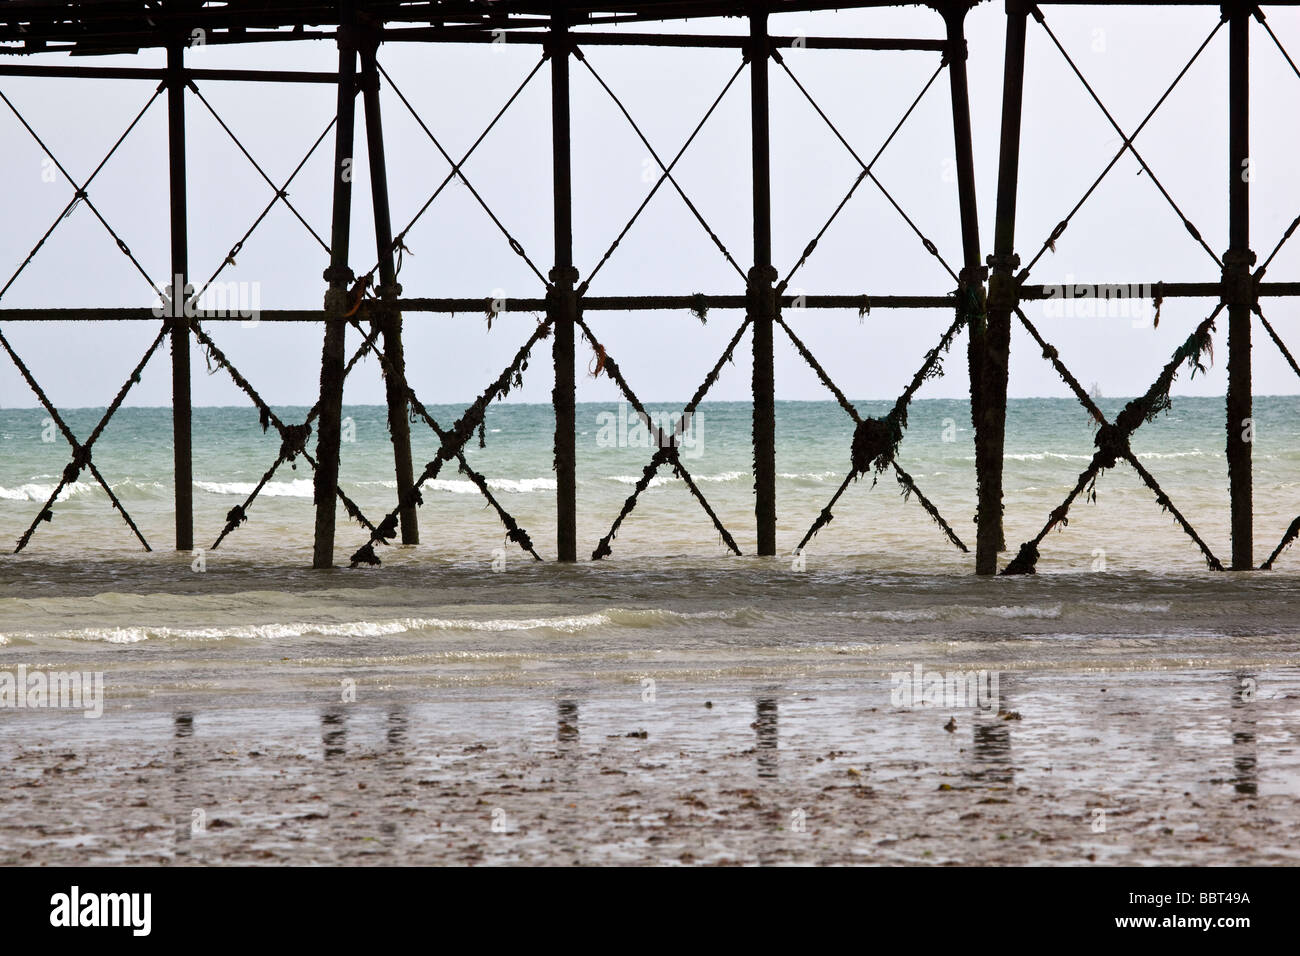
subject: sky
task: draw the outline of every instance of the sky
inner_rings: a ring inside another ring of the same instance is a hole
[[[538,318],[509,308],[511,297],[540,297],[543,287],[463,184],[448,186],[410,231],[401,279],[405,296],[505,297],[508,310],[489,325],[482,311],[406,318],[407,376],[425,403],[470,403],[509,361]],[[1031,284],[1218,281],[1218,265],[1195,243],[1137,160],[1126,154],[1031,272]],[[1027,263],[1117,151],[1122,141],[1041,27],[1029,21],[1016,249]],[[1124,130],[1134,129],[1217,23],[1219,9],[1073,8],[1045,7],[1048,24]],[[1223,27],[1135,142],[1145,161],[1217,254],[1227,248],[1227,27]],[[627,120],[584,64],[572,63],[574,256],[585,279],[654,184],[657,167]],[[386,43],[379,62],[448,153],[459,158],[538,62],[538,46],[507,42],[490,46]],[[877,187],[864,181],[789,286],[793,294],[947,294],[955,284]],[[783,277],[850,188],[861,168],[779,66],[771,65],[773,256]],[[1154,326],[1150,299],[1106,316],[1029,303],[1025,310],[1080,380],[1114,397],[1142,393],[1213,301],[1169,301]],[[465,176],[544,274],[552,259],[549,65],[538,72],[464,167]],[[590,46],[586,61],[620,98],[661,157],[674,156],[741,63],[739,52]],[[843,390],[854,399],[896,398],[951,320],[949,311],[791,311],[786,317]],[[797,50],[786,52],[785,63],[860,156],[871,157],[939,66],[939,53]],[[674,190],[662,187],[591,285],[590,294],[740,294],[744,285]],[[689,312],[589,313],[587,319],[644,401],[684,402],[711,368],[743,316],[715,309],[704,324]],[[154,294],[84,202],[71,212],[0,299],[0,307],[152,306]],[[187,96],[191,268],[206,280],[271,199],[273,191],[201,101]],[[88,176],[155,91],[153,82],[3,78],[0,88],[75,178]],[[1265,256],[1300,211],[1300,179],[1291,172],[1300,134],[1294,120],[1300,80],[1259,24],[1252,24],[1252,248]],[[872,171],[955,270],[961,257],[948,77],[941,73]],[[158,329],[151,323],[59,324],[7,322],[0,327],[60,407],[103,406],[110,401]],[[157,284],[168,281],[166,96],[159,96],[88,189],[90,198]],[[673,173],[742,269],[752,257],[748,70],[736,79]],[[332,86],[206,82],[199,90],[271,178],[283,183],[330,121],[336,105]],[[265,309],[321,307],[327,253],[293,213],[278,202],[223,274]],[[68,201],[73,189],[2,102],[0,168],[6,190],[0,261],[6,283]],[[274,404],[310,405],[317,395],[322,328],[233,322],[205,326],[238,368]],[[988,3],[968,15],[970,93],[982,246],[992,252],[1005,19],[1002,5]],[[443,179],[450,166],[387,81],[383,93],[392,219],[402,229]],[[944,21],[931,10],[910,8],[773,16],[772,34],[942,37]],[[336,69],[332,42],[192,48],[187,61],[196,67]],[[323,142],[287,190],[296,209],[321,237],[329,239],[332,137]],[[1025,332],[1013,334],[1009,393],[1015,397],[1069,394]],[[368,272],[376,257],[361,113],[358,109],[351,267]],[[777,333],[777,398],[801,400],[830,397],[787,340]],[[1256,323],[1253,378],[1256,394],[1295,394],[1300,382]],[[196,347],[193,400],[196,405],[246,405],[224,371],[209,375]],[[165,348],[154,357],[127,405],[169,405],[170,375]],[[1221,320],[1216,364],[1206,376],[1179,375],[1174,394],[1222,395],[1226,380],[1226,320]],[[963,334],[942,378],[925,384],[918,397],[967,396]],[[748,338],[708,397],[749,400]],[[348,378],[346,403],[382,403],[379,363],[371,357]],[[510,401],[550,401],[549,341]],[[587,375],[591,351],[580,342],[578,401],[618,402],[614,383]],[[33,406],[37,401],[6,357],[0,355],[0,407]],[[1300,11],[1269,8],[1269,24],[1293,55],[1300,54]],[[1265,313],[1294,351],[1300,344],[1295,304],[1266,300]],[[1282,247],[1267,278],[1294,281],[1300,261],[1300,238]],[[736,20],[676,22],[642,29],[741,33],[747,25]],[[158,66],[159,52],[93,62]]]

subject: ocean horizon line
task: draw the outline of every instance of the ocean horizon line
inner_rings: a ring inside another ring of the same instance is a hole
[[[1036,401],[1062,401],[1077,402],[1075,396],[1008,396],[1008,402]],[[548,401],[521,401],[505,399],[496,401],[492,405],[507,405],[513,407],[552,407]],[[776,399],[777,405],[808,405],[834,403],[834,398],[820,399]],[[191,405],[192,409],[256,409],[252,404],[196,404]],[[970,398],[954,397],[919,397],[912,400],[912,404],[920,402],[950,402],[970,405]],[[1226,394],[1196,395],[1172,393],[1171,398],[1177,400],[1226,400]],[[862,404],[892,404],[898,399],[894,396],[878,398],[850,398],[851,402]],[[1253,399],[1300,398],[1300,392],[1254,394]],[[172,408],[171,404],[141,405],[123,404],[122,409],[163,410]],[[60,411],[92,411],[106,409],[106,405],[60,406]],[[738,399],[706,400],[704,405],[748,405],[752,402]],[[0,405],[0,411],[42,410],[43,405]],[[375,402],[345,403],[343,407],[358,408],[387,408],[386,404]],[[1103,395],[1092,396],[1102,401],[1133,400],[1137,395]],[[268,402],[271,407],[311,409],[312,404]],[[643,399],[643,404],[685,403],[682,399]],[[578,401],[577,406],[609,406],[609,401]],[[426,406],[462,405],[455,401],[425,401]],[[625,398],[618,401],[627,403]]]

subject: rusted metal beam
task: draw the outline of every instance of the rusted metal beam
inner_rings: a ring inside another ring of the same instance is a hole
[[[553,406],[555,419],[554,442],[554,462],[557,484],[557,559],[562,562],[576,562],[577,554],[575,321],[578,307],[575,291],[578,276],[573,259],[569,57],[571,53],[568,30],[562,12],[562,4],[557,2],[552,12],[551,47],[554,263],[549,275],[551,290],[547,297],[547,308],[554,325],[553,356],[554,373]]]
[[[174,459],[174,516],[176,549],[181,551],[193,550],[193,492],[190,328],[183,309],[173,309],[170,330]],[[170,236],[172,298],[174,303],[184,303],[187,296],[188,270],[187,185],[186,163],[185,84],[183,65],[184,45],[174,44],[168,48],[167,56]]]
[[[1005,548],[1003,529],[1003,462],[1010,337],[1010,317],[1018,299],[1013,275],[1019,264],[1014,248],[1025,51],[1027,9],[1016,0],[1008,0],[998,189],[995,225],[994,253],[987,262],[992,268],[987,305],[984,349],[978,372],[979,407],[975,427],[978,510],[977,523],[976,570],[979,575],[996,574],[998,554]]]
[[[168,77],[170,70],[163,68],[65,66],[46,64],[22,64],[0,63],[0,76],[137,80],[159,81]],[[186,80],[328,84],[337,83],[338,77],[336,73],[241,69],[184,69],[184,76]]]
[[[752,395],[753,399],[752,436],[754,460],[757,553],[762,556],[776,555],[775,379],[774,374],[773,335],[776,306],[774,288],[777,275],[772,263],[769,97],[769,71],[770,51],[766,7],[756,2],[750,10],[751,129],[752,133],[753,265],[748,276],[749,317],[752,323]]]
[[[582,310],[595,312],[686,311],[701,307],[709,311],[743,310],[748,306],[744,295],[721,295],[608,296],[585,297],[581,300]],[[864,314],[883,310],[952,309],[956,303],[952,295],[910,296],[819,295],[780,296],[781,307],[818,311],[855,309]],[[0,308],[0,322],[37,321],[61,322],[158,321],[152,309],[144,308]],[[462,296],[458,298],[413,298],[396,300],[393,305],[404,313],[435,314],[461,315],[481,321],[489,300]],[[322,312],[317,309],[261,310],[256,319],[261,322],[323,322]],[[544,312],[548,307],[548,300],[540,298],[507,299],[508,309],[502,314]],[[205,313],[199,316],[205,323],[227,321],[249,322],[248,316],[232,311],[223,315]],[[373,303],[363,301],[359,315],[367,317]],[[1300,295],[1300,282],[1294,291],[1286,294]],[[1215,282],[1212,294],[1218,295],[1219,285]]]
[[[333,567],[344,376],[346,313],[349,307],[349,285],[353,274],[348,266],[355,116],[356,36],[352,29],[339,31],[338,46],[339,65],[330,254],[330,264],[323,276],[328,284],[324,306],[325,327],[320,378],[320,408],[316,468],[314,478],[315,525],[313,567],[321,570]],[[350,20],[352,0],[341,0],[340,6],[344,20]]]
[[[376,321],[382,330],[383,351],[389,362],[389,374],[384,376],[389,429],[393,450],[398,501],[403,503],[398,511],[402,544],[419,544],[418,521],[413,496],[414,480],[405,376],[406,368],[402,336],[403,318],[395,303],[402,291],[396,276],[380,99],[380,79],[376,63],[376,46],[371,42],[361,52],[363,94],[373,214],[378,258],[379,285],[376,291],[381,302]]]
[[[745,35],[641,33],[637,32],[613,33],[571,31],[574,41],[583,46],[625,46],[717,49],[745,49],[750,39]],[[772,47],[856,51],[927,51],[942,52],[948,46],[944,39],[918,38],[878,38],[773,36],[769,38]],[[527,45],[546,44],[547,34],[535,32],[530,33],[504,29],[472,31],[417,27],[391,28],[383,30],[384,41],[436,42],[480,44],[501,43]]]
[[[977,435],[988,411],[983,384],[983,373],[988,342],[986,318],[982,309],[972,309],[969,304],[983,301],[988,270],[981,260],[981,255],[967,68],[967,42],[964,34],[965,6],[946,6],[941,9],[945,22],[948,45],[947,56],[963,255],[958,294],[967,309],[969,387],[972,423]],[[977,497],[984,478],[977,470]]]
[[[1252,4],[1236,1],[1227,10],[1229,17],[1229,248],[1223,257],[1224,300],[1228,302],[1228,380],[1226,400],[1226,451],[1229,479],[1232,556],[1232,570],[1253,570],[1252,387],[1251,354],[1251,309],[1253,302],[1251,269],[1256,259],[1250,248],[1249,35]]]
[[[954,309],[957,300],[951,295],[909,296],[819,295],[779,296],[779,305],[784,309],[804,309],[815,312],[855,309],[862,312]],[[590,296],[580,300],[584,312],[687,311],[702,305],[708,312],[743,310],[748,305],[745,296],[732,294],[699,295]],[[155,313],[149,308],[0,308],[0,322],[83,322],[158,321]],[[458,316],[480,321],[488,301],[482,298],[452,297],[444,298],[402,298],[392,304],[404,313]],[[1074,284],[1073,299],[1140,299],[1155,295],[1159,283]],[[1162,298],[1219,299],[1223,292],[1222,282],[1164,283],[1159,293]],[[320,309],[260,310],[256,320],[260,322],[316,323],[324,321]],[[1300,282],[1261,283],[1256,289],[1260,298],[1300,297]],[[538,298],[509,299],[503,314],[544,312],[547,307],[547,299]],[[1058,296],[1051,285],[1026,285],[1019,288],[1019,301],[1045,301]],[[249,317],[234,310],[226,314],[200,314],[204,323],[234,321],[249,322]],[[374,304],[365,301],[359,314],[367,317]]]

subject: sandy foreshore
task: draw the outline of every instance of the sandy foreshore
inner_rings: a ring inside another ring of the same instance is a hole
[[[1094,673],[1003,673],[999,717],[961,710],[891,707],[889,680],[831,679],[703,683],[582,682],[572,687],[419,689],[358,681],[355,701],[180,692],[110,708],[100,720],[86,720],[76,711],[3,712],[5,773],[0,790],[0,864],[1076,864],[1295,864],[1300,861],[1300,672],[1282,668],[1245,674],[1202,670]]]

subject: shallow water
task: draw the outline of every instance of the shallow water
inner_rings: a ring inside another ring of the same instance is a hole
[[[1042,550],[1041,570],[1191,571],[1204,566],[1203,557],[1125,464],[1100,478],[1096,504],[1078,502],[1063,533],[1051,535]],[[1005,496],[1008,560],[1019,543],[1035,535],[1092,458],[1094,432],[1084,411],[1070,399],[1020,399],[1008,403]],[[889,474],[853,483],[834,510],[835,519],[807,546],[808,561],[834,562],[842,556],[869,555],[875,570],[969,573],[974,559],[951,545],[914,499],[904,501]],[[1228,554],[1228,510],[1222,398],[1177,398],[1172,410],[1134,433],[1133,449],[1216,554]],[[553,417],[547,406],[497,404],[487,414],[484,449],[472,440],[466,457],[548,560],[554,555]],[[833,402],[778,402],[777,407],[778,549],[790,555],[848,472],[853,423]],[[199,408],[194,411],[195,528],[198,545],[211,547],[232,507],[241,503],[275,458],[281,442],[273,430],[264,435],[252,408]],[[95,447],[95,461],[151,544],[161,552],[172,544],[171,417],[167,409],[125,408],[112,421]],[[579,555],[588,556],[607,531],[654,450],[625,407],[582,404],[577,413]],[[899,460],[969,548],[974,546],[974,450],[967,402],[923,399],[913,402]],[[682,461],[744,553],[755,552],[749,404],[705,402],[685,436]],[[68,449],[39,409],[2,409],[0,413],[0,541],[16,541],[36,517],[67,463]],[[1300,396],[1259,397],[1255,405],[1256,552],[1263,561],[1300,509]],[[311,469],[303,463],[282,466],[248,512],[248,521],[226,539],[210,559],[305,564],[310,558],[313,517]],[[526,557],[505,542],[502,526],[468,478],[448,467],[424,493],[421,555],[440,560],[489,564],[499,548],[508,560]],[[657,475],[613,543],[615,557],[725,556],[728,552],[700,506],[670,473]],[[139,551],[139,544],[89,474],[84,472],[37,530],[26,553],[87,561]],[[385,409],[373,406],[345,407],[354,441],[344,444],[340,484],[376,523],[396,502]],[[343,561],[366,540],[362,530],[340,510],[336,560]],[[412,428],[415,471],[437,451],[431,430],[421,422]],[[72,430],[84,437],[99,419],[100,410],[82,409],[67,413]],[[430,410],[445,427],[465,410],[441,405]],[[287,422],[302,421],[306,408],[276,409]],[[888,402],[861,402],[863,413],[885,414]],[[1109,417],[1123,406],[1122,398],[1098,402]],[[670,405],[651,405],[656,416],[677,411]]]

